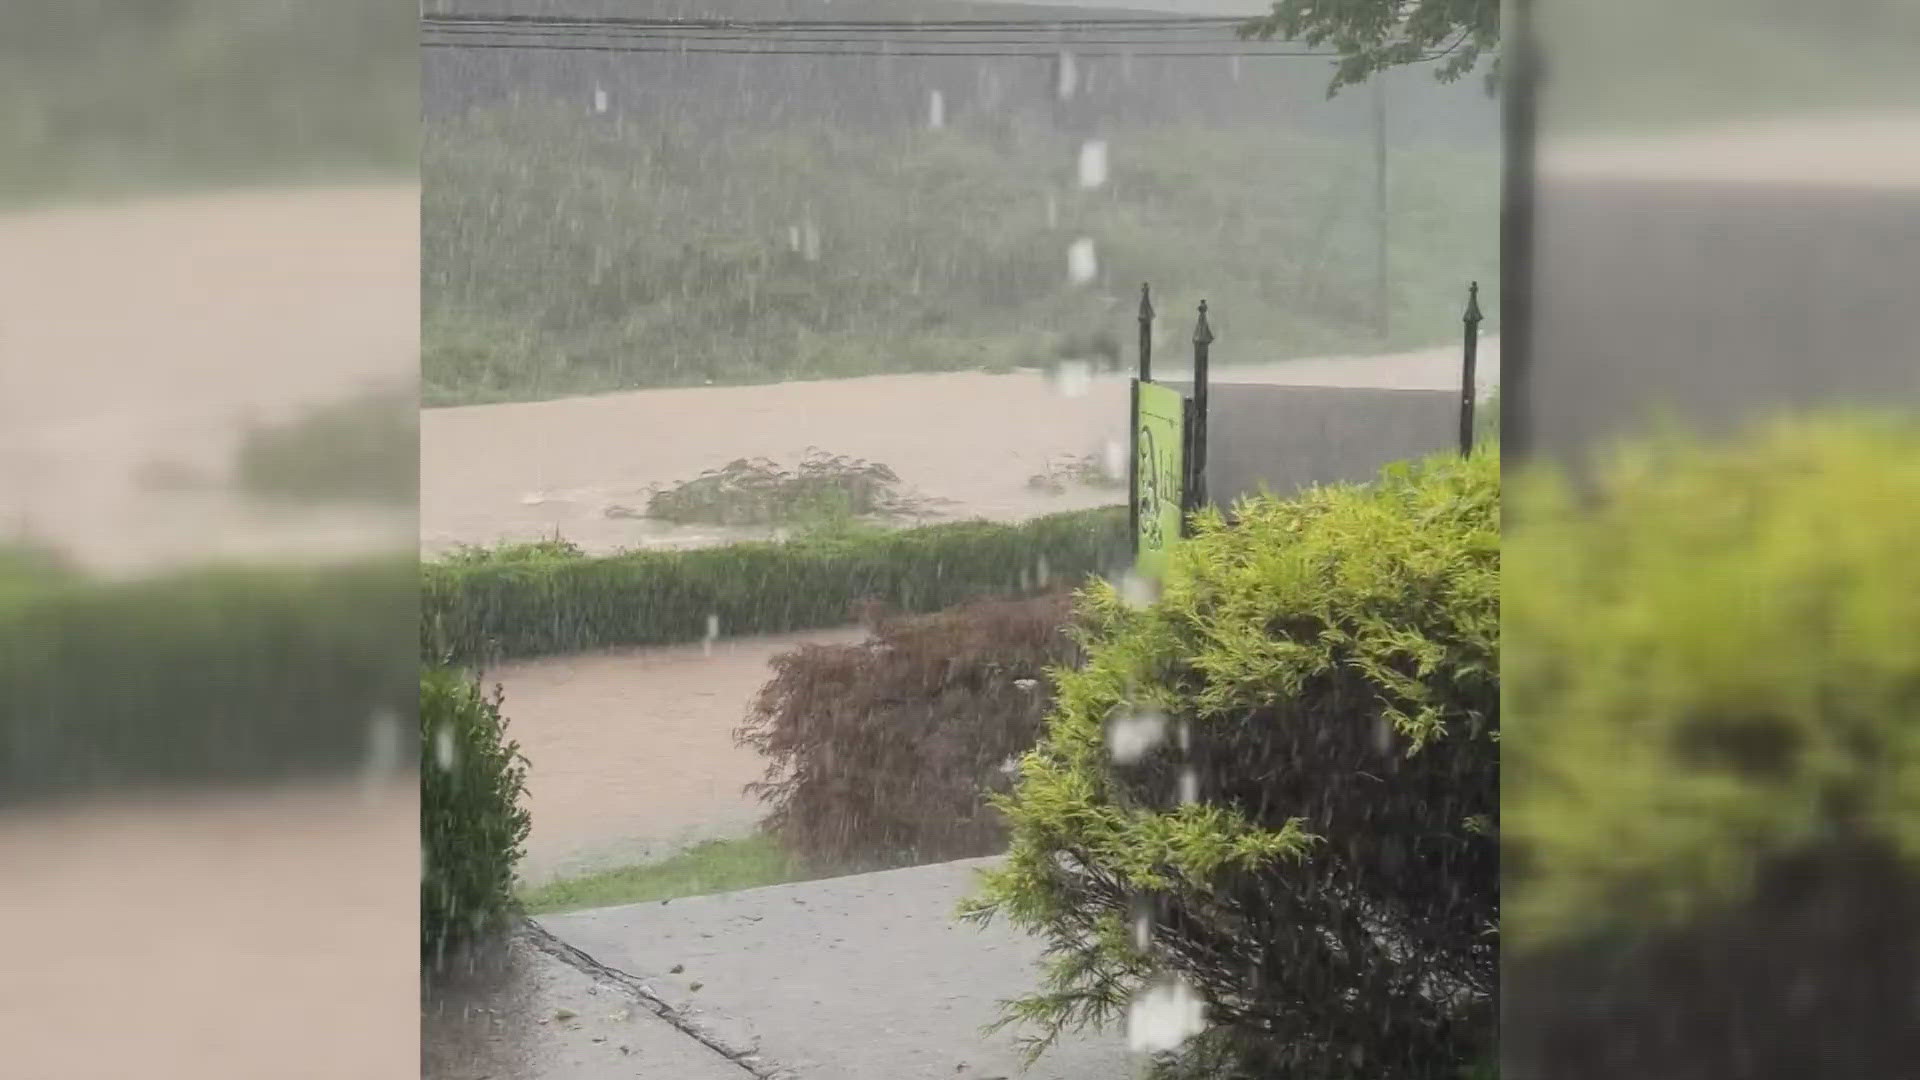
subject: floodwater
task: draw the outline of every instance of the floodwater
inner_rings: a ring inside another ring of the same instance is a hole
[[[406,546],[412,515],[249,506],[225,481],[248,422],[278,422],[373,386],[403,384],[418,369],[418,184],[392,183],[225,191],[103,205],[83,204],[0,213],[0,296],[5,296],[5,332],[0,334],[0,530],[24,532],[101,573],[137,573],[224,556],[321,557]]]
[[[521,878],[536,882],[653,860],[697,841],[749,833],[765,810],[741,789],[761,778],[765,762],[752,751],[735,747],[732,736],[770,672],[773,657],[806,644],[858,641],[865,636],[858,629],[717,641],[711,645],[621,650],[512,663],[486,673],[503,687],[510,732],[530,762],[528,782],[532,828]]]
[[[1102,457],[1126,438],[1128,382],[1123,374],[1001,373],[970,372],[898,375],[749,386],[661,389],[561,400],[434,409],[421,414],[421,542],[429,554],[459,545],[562,536],[591,551],[724,543],[750,534],[737,530],[673,528],[608,512],[643,508],[651,486],[678,483],[739,458],[767,457],[790,467],[810,448],[886,464],[917,494],[942,501],[938,517],[1015,521],[1054,512],[1125,502],[1121,491],[1078,486],[1053,495],[1033,488],[1028,481],[1064,455]],[[1401,354],[1233,365],[1217,360],[1216,380],[1298,385],[1449,389],[1459,386],[1460,347],[1452,345]],[[1478,370],[1486,387],[1498,384],[1498,340],[1482,340]],[[1163,359],[1155,374],[1173,380],[1187,373]]]
[[[1054,456],[1101,453],[1107,441],[1125,438],[1128,387],[1122,375],[1063,380],[1044,372],[956,372],[736,387],[658,390],[543,402],[428,410],[422,417],[422,536],[424,548],[561,535],[595,552],[659,543],[719,543],[747,533],[672,529],[604,513],[608,506],[643,504],[647,485],[684,479],[738,457],[765,456],[790,463],[810,446],[885,463],[921,494],[950,501],[942,516],[1009,520],[1124,501],[1121,491],[1071,486],[1051,496],[1027,484]],[[700,840],[749,833],[765,809],[740,789],[761,776],[763,760],[734,746],[731,735],[769,674],[770,659],[803,643],[860,640],[856,629],[660,649],[636,649],[516,662],[488,673],[504,687],[511,730],[528,758],[532,832],[522,876],[532,883],[656,858]],[[1438,389],[1458,386],[1458,348],[1451,346],[1390,356],[1309,360],[1219,369],[1221,381]],[[1498,340],[1483,341],[1480,368],[1488,388],[1498,383]]]

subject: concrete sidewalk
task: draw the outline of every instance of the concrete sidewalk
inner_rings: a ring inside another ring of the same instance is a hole
[[[1114,1080],[1139,1075],[1144,1063],[1129,1053],[1119,1030],[1064,1038],[1023,1075],[1014,1030],[984,1036],[981,1029],[997,1017],[997,1002],[1037,988],[1038,943],[1001,924],[981,929],[954,919],[956,905],[975,888],[976,872],[993,860],[973,860],[698,898],[578,912],[540,919],[542,929],[617,977],[665,1006],[667,1019],[732,1061],[738,1075],[813,1080],[985,1080],[1023,1076],[1035,1080]],[[638,1070],[624,1075],[668,1078],[668,1074]]]

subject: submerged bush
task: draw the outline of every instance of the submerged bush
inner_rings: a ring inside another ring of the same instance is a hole
[[[525,792],[526,763],[515,743],[507,739],[500,692],[488,695],[472,677],[454,668],[422,668],[420,679],[421,796],[421,840],[422,844],[421,913],[422,957],[429,967],[438,967],[469,946],[485,943],[504,928],[513,910],[512,888],[516,866],[530,828],[530,815],[520,804]]]
[[[1240,503],[1235,527],[1203,514],[1195,537],[1176,548],[1161,598],[1137,608],[1104,583],[1085,592],[1082,607],[1086,666],[1063,675],[1042,744],[1022,760],[1016,792],[1002,804],[1013,825],[1013,854],[966,910],[977,919],[1002,916],[1045,939],[1049,958],[1041,990],[1010,1005],[1006,1019],[1037,1025],[1036,1050],[1063,1029],[1115,1019],[1158,971],[1170,971],[1206,999],[1209,1031],[1186,1047],[1189,1065],[1204,1059],[1219,1077],[1454,1079],[1492,1044],[1497,961],[1499,460],[1484,453],[1390,468],[1375,485],[1318,488],[1287,502],[1264,497]],[[1114,758],[1125,728],[1160,740],[1131,763]]]
[[[774,677],[759,694],[737,738],[768,758],[767,780],[752,789],[773,808],[765,824],[790,851],[817,867],[882,866],[993,854],[1005,845],[1005,824],[986,799],[1009,785],[1005,763],[1033,746],[1052,695],[1049,669],[1071,661],[1075,646],[1065,631],[1071,604],[1065,593],[1024,600],[978,601],[932,615],[875,617],[869,641],[848,645],[808,645],[773,660]]]
[[[418,397],[411,386],[400,390],[380,389],[316,408],[280,426],[251,428],[237,451],[236,480],[241,489],[256,498],[298,502],[352,502],[414,505],[419,489]]]
[[[1519,728],[1506,753],[1506,864],[1510,889],[1511,1076],[1570,1078],[1609,1076],[1886,1077],[1910,1072],[1920,1036],[1912,995],[1920,976],[1920,542],[1920,426],[1866,419],[1785,420],[1732,444],[1646,443],[1607,462],[1581,493],[1555,478],[1536,479],[1517,499],[1516,529],[1508,536],[1509,710]]]
[[[820,518],[918,515],[930,507],[929,501],[900,490],[900,479],[887,465],[811,449],[792,470],[765,459],[739,459],[690,480],[652,491],[647,504],[647,516],[676,523],[745,526],[806,523]]]

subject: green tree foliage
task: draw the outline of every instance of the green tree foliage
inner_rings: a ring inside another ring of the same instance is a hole
[[[966,909],[976,918],[1004,917],[1044,938],[1050,958],[1040,991],[1012,1004],[1006,1018],[1037,1025],[1039,1046],[1064,1029],[1115,1018],[1161,963],[1205,996],[1212,1030],[1189,1050],[1220,1065],[1219,1076],[1454,1079],[1491,1044],[1498,902],[1499,462],[1492,451],[1390,468],[1375,485],[1320,488],[1293,500],[1255,499],[1242,504],[1234,527],[1205,515],[1195,537],[1176,550],[1160,600],[1137,608],[1104,584],[1083,594],[1084,667],[1060,674],[1057,702],[1040,745],[1022,760],[1016,793],[1001,803],[1014,829],[1011,857]],[[1114,718],[1152,709],[1188,736],[1168,739],[1136,763],[1117,764],[1107,746]],[[1138,896],[1156,903],[1150,952],[1132,940]],[[1173,798],[1187,754],[1198,779],[1198,801],[1181,805]]]
[[[1101,335],[1131,336],[1137,283],[1149,280],[1177,342],[1204,291],[1235,357],[1265,360],[1457,341],[1461,281],[1497,277],[1496,160],[1482,153],[1408,148],[1391,170],[1394,341],[1380,342],[1373,307],[1372,224],[1355,192],[1372,164],[1363,147],[1248,122],[1128,126],[1113,132],[1112,180],[1098,192],[1078,192],[1071,137],[1033,133],[1010,142],[960,124],[941,132],[883,133],[830,124],[712,128],[668,117],[624,129],[583,118],[564,103],[535,99],[429,123],[422,152],[422,403],[435,406],[670,386],[1047,365],[1066,352],[1109,363],[1118,350]],[[1067,281],[1065,249],[1080,234],[1097,241],[1102,281],[1087,289]]]
[[[1920,428],[1910,422],[1831,417],[1782,421],[1729,445],[1660,440],[1620,453],[1580,491],[1558,479],[1538,479],[1516,494],[1516,527],[1507,537],[1509,658],[1507,711],[1519,734],[1506,743],[1504,796],[1512,974],[1528,991],[1514,996],[1523,1074],[1581,1077],[1629,1071],[1641,1075],[1870,1076],[1906,1072],[1916,1032],[1910,997],[1920,965],[1920,724]]]
[[[1435,74],[1442,81],[1453,81],[1473,70],[1483,55],[1497,47],[1500,35],[1500,0],[1276,0],[1271,13],[1246,23],[1239,32],[1243,38],[1294,40],[1313,46],[1331,45],[1341,56],[1328,93],[1330,97],[1346,86],[1363,83],[1379,70],[1416,63],[1437,63]]]
[[[0,204],[82,194],[124,195],[144,189],[361,174],[410,175],[418,162],[419,56],[415,33],[416,7],[379,0],[339,0],[329,3],[259,3],[254,0],[73,0],[54,4],[8,4],[0,9],[0,161]]]
[[[420,673],[421,805],[421,913],[422,957],[430,967],[439,967],[466,947],[483,943],[504,928],[513,911],[512,888],[515,870],[530,828],[530,815],[520,804],[525,792],[526,763],[517,745],[506,737],[507,722],[500,712],[501,693],[487,694],[473,677],[458,669],[429,667]]]

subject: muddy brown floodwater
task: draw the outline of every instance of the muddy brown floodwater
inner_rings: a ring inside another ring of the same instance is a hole
[[[722,543],[743,535],[716,529],[675,529],[607,512],[643,507],[650,487],[683,481],[738,458],[765,457],[791,465],[810,447],[884,463],[918,494],[945,501],[941,517],[1014,521],[1057,511],[1124,502],[1124,492],[1079,486],[1054,496],[1032,489],[1027,481],[1060,455],[1102,455],[1126,436],[1128,380],[1113,374],[1063,381],[1038,370],[1009,373],[949,372],[748,386],[652,390],[541,402],[434,409],[422,413],[420,535],[424,550],[560,535],[594,552],[664,544],[680,546]],[[1459,385],[1459,345],[1452,344],[1415,353],[1217,366],[1219,381],[1331,386],[1449,389]],[[1498,340],[1483,340],[1479,370],[1487,387],[1498,383]],[[1155,374],[1173,380],[1185,374],[1163,360]]]
[[[530,761],[528,783],[532,830],[521,876],[532,883],[651,860],[696,841],[750,832],[764,808],[741,789],[762,776],[763,759],[733,744],[732,732],[771,673],[767,665],[775,656],[805,644],[860,640],[862,631],[846,630],[717,641],[711,646],[621,650],[508,664],[487,673],[504,687],[511,734]]]
[[[1031,488],[1027,480],[1060,455],[1099,454],[1125,435],[1128,383],[1121,375],[1063,380],[1042,372],[957,372],[753,386],[657,390],[543,402],[428,410],[422,415],[422,547],[430,553],[457,544],[561,535],[595,552],[662,544],[678,546],[723,543],[748,533],[666,528],[638,519],[607,516],[608,507],[643,505],[649,485],[685,479],[739,457],[764,456],[791,463],[810,447],[886,463],[918,493],[947,501],[942,517],[1009,520],[1124,501],[1122,491],[1074,486],[1055,496]],[[695,841],[749,832],[765,809],[740,790],[761,776],[763,761],[733,745],[731,734],[767,678],[770,659],[807,641],[857,641],[858,630],[719,642],[709,653],[700,645],[547,658],[502,666],[488,675],[504,687],[512,731],[528,758],[532,833],[522,875],[532,883],[660,857]],[[1221,368],[1221,381],[1446,389],[1458,384],[1458,346],[1409,353]],[[1489,388],[1498,380],[1498,341],[1483,342],[1481,368]],[[1163,363],[1163,378],[1182,374]]]

